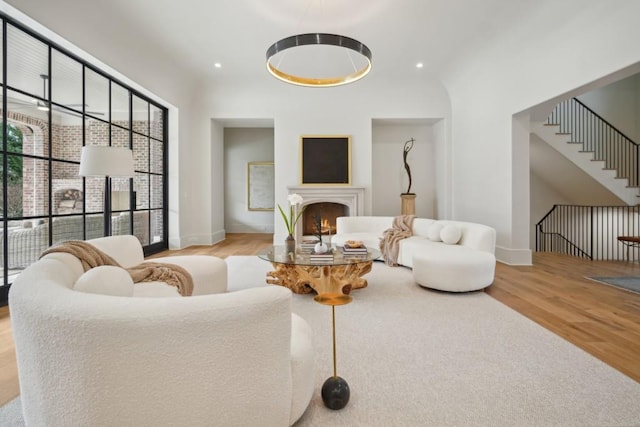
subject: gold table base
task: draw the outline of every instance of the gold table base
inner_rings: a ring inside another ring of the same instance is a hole
[[[371,271],[372,261],[339,265],[298,265],[278,263],[272,263],[276,271],[267,272],[267,283],[284,286],[299,294],[306,294],[314,291],[320,294],[348,295],[352,289],[359,289],[368,286],[367,281],[361,277]]]

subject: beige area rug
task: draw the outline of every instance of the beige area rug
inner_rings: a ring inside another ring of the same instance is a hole
[[[462,294],[446,294],[421,288],[413,282],[411,271],[402,267],[391,268],[377,261],[367,276],[369,287],[352,292],[353,303],[336,308],[338,374],[347,380],[351,389],[351,400],[343,410],[335,411],[325,408],[320,397],[320,386],[332,373],[331,328],[331,308],[314,302],[312,295],[293,295],[293,309],[310,323],[315,333],[316,359],[316,390],[307,411],[295,426],[510,426],[599,426],[640,426],[640,384],[634,381],[481,292]],[[265,273],[272,269],[270,264],[255,257],[229,257],[229,290],[268,285],[264,281]],[[0,426],[23,426],[18,399],[0,409]]]
[[[338,375],[346,379],[351,388],[351,400],[343,410],[335,411],[325,408],[320,395],[321,385],[332,373],[331,330],[331,308],[314,302],[312,295],[294,295],[293,310],[308,321],[314,330],[316,350],[316,391],[309,407],[296,426],[617,426],[640,426],[640,384],[509,308],[482,292],[451,294],[427,290],[414,283],[411,270],[401,267],[389,267],[376,261],[367,277],[370,286],[352,292],[353,302],[336,308]],[[272,268],[270,264],[255,257],[229,257],[230,289],[264,286],[264,274]]]

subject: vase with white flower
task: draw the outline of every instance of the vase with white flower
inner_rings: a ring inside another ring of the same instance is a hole
[[[278,203],[278,208],[285,223],[288,234],[287,238],[285,240],[286,254],[295,253],[295,239],[294,234],[296,225],[302,214],[305,207],[302,207],[298,212],[298,206],[303,202],[303,198],[299,195],[294,193],[288,196],[289,208],[288,216]]]

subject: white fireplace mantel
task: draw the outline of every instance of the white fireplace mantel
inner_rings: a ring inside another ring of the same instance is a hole
[[[288,189],[288,195],[297,194],[301,196],[303,200],[301,207],[310,204],[324,202],[330,202],[342,204],[348,207],[348,216],[359,216],[364,214],[364,200],[365,188],[352,186],[289,186]],[[301,235],[301,223],[296,226],[295,237],[298,241]]]

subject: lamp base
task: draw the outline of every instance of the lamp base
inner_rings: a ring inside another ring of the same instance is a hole
[[[324,383],[321,390],[321,396],[326,407],[333,410],[338,410],[344,408],[348,403],[350,396],[350,391],[348,383],[342,378],[338,376],[331,376]]]

